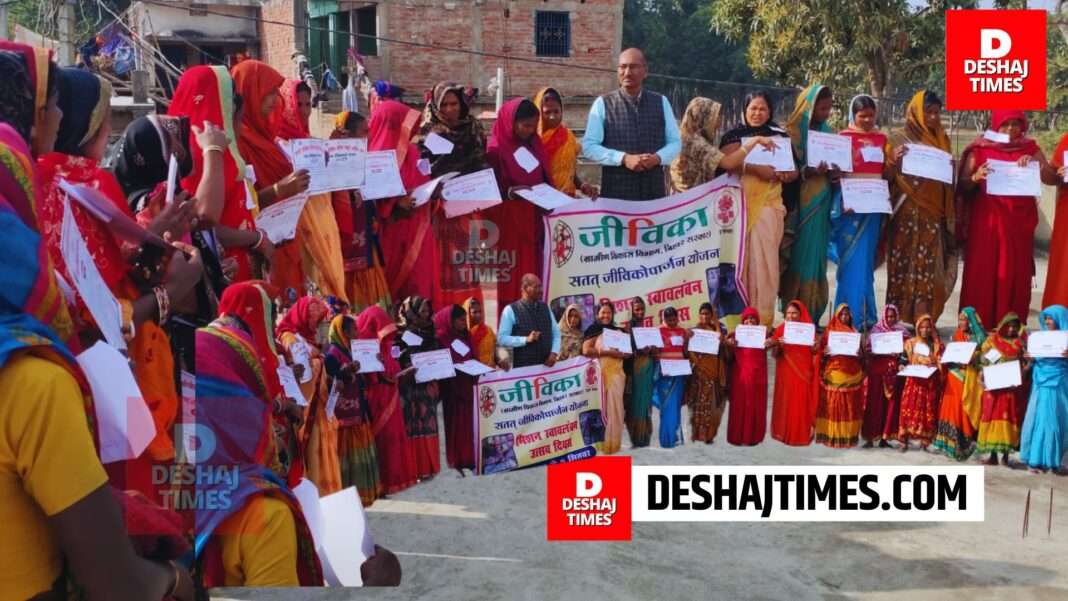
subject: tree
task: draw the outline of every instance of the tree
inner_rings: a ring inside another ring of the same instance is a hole
[[[932,83],[944,67],[944,11],[951,8],[975,8],[976,0],[930,0],[919,8],[914,0],[883,0],[879,2],[860,0],[801,0],[794,2],[775,0],[716,0],[710,5],[713,28],[731,41],[749,40],[747,62],[755,75],[770,78],[784,84],[818,81],[839,89],[866,89],[875,97],[887,97],[906,87],[910,89]]]

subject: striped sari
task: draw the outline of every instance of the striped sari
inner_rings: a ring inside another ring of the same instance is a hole
[[[859,357],[839,355],[830,355],[822,370],[820,395],[817,406],[815,422],[815,439],[817,443],[836,448],[849,448],[857,444],[863,421],[863,388],[864,374]],[[829,332],[856,332],[853,327],[844,323],[841,318],[843,311],[849,307],[842,303],[836,309],[815,351],[820,356],[828,346]]]

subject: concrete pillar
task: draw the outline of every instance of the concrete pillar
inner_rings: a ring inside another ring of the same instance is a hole
[[[132,95],[135,103],[144,103],[148,102],[149,72],[142,70],[135,70],[131,72],[131,77]]]

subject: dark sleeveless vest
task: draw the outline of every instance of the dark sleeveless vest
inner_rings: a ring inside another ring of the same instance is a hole
[[[604,138],[603,146],[629,154],[655,153],[665,145],[665,116],[663,108],[663,96],[647,90],[642,91],[637,101],[629,97],[620,89],[601,97],[605,108]],[[642,172],[633,172],[622,166],[612,167],[604,166],[602,170],[601,196],[629,200],[651,200],[665,196],[664,166]]]
[[[536,341],[514,349],[514,367],[520,367],[543,364],[548,358],[552,348],[552,314],[547,304],[541,301],[533,302],[527,302],[520,300],[509,305],[515,317],[515,322],[511,335],[525,337],[535,330],[540,331],[540,338]]]

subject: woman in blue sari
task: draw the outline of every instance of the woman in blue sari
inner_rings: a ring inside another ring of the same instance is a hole
[[[1032,374],[1032,390],[1021,433],[1021,447],[1020,458],[1035,472],[1061,469],[1063,460],[1068,449],[1068,356],[1057,358],[1036,358]],[[1039,319],[1042,330],[1068,330],[1068,308],[1062,305],[1053,305],[1041,312]]]
[[[681,422],[681,409],[685,393],[687,376],[664,376],[657,367],[656,372],[656,380],[653,396],[653,405],[660,410],[659,440],[661,448],[671,448],[683,442]],[[685,352],[687,331],[679,326],[678,311],[673,307],[667,307],[663,312],[664,325],[660,329],[664,347],[659,354],[660,359],[686,360]]]
[[[829,87],[814,83],[800,93],[786,127],[792,141],[795,159],[803,175],[799,187],[791,186],[786,192],[788,209],[782,246],[782,264],[787,266],[780,285],[780,297],[784,305],[793,300],[800,300],[810,309],[814,322],[818,323],[828,303],[827,253],[830,236],[830,216],[836,184],[841,174],[835,166],[823,164],[815,168],[807,167],[807,143],[809,130],[832,133],[827,120],[832,109],[833,95]]]
[[[844,207],[841,194],[836,194],[831,216],[831,241],[838,263],[835,307],[845,302],[850,308],[858,331],[867,331],[878,322],[874,290],[875,257],[884,219],[882,213],[858,213]],[[888,138],[877,127],[877,106],[872,96],[862,94],[853,98],[849,106],[849,127],[839,133],[851,139],[853,171],[845,177],[851,178],[883,179]]]

